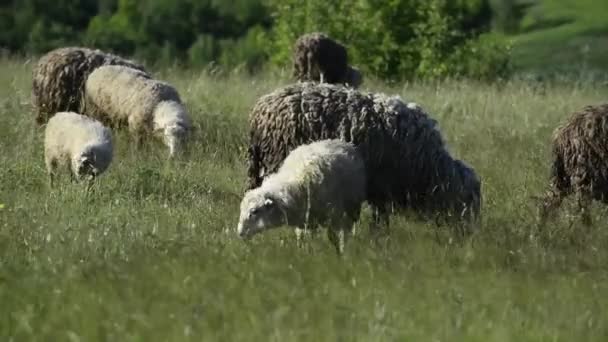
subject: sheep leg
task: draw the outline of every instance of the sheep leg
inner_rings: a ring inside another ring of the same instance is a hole
[[[550,214],[560,207],[565,197],[564,193],[556,189],[552,188],[545,197],[542,202],[539,209],[539,224],[543,226]]]
[[[94,183],[96,178],[93,175],[91,178],[87,180],[86,190],[88,194],[89,191],[90,192],[93,187]]]
[[[137,150],[141,150],[144,146],[144,133],[138,131],[134,133],[134,137],[136,148]]]
[[[247,153],[247,171],[248,175],[247,188],[246,190],[250,190],[256,188],[260,185],[262,181],[260,175],[260,171],[259,148],[256,146],[249,146]]]
[[[297,227],[295,228],[296,238],[296,244],[298,248],[302,248],[303,246],[304,240],[304,236],[305,230],[301,228]]]
[[[327,228],[328,238],[332,244],[333,244],[336,249],[336,250],[339,255],[343,254],[344,250],[344,230],[342,229],[338,229],[331,227]]]
[[[378,206],[374,206],[372,216],[373,222],[370,226],[370,232],[375,234],[380,232],[384,227],[387,231],[389,227],[389,215],[387,210],[385,206],[382,205]]]
[[[345,245],[347,241],[352,234],[353,230],[354,222],[348,222],[344,218],[336,224],[332,224],[328,229],[328,237],[330,241],[336,249],[336,251],[339,255],[343,255],[345,250]]]
[[[53,172],[49,172],[48,174],[49,178],[49,187],[52,188],[54,187],[54,174]]]
[[[49,187],[52,188],[54,187],[55,180],[56,176],[56,172],[57,164],[56,160],[51,160],[47,162],[47,166],[49,181]]]
[[[586,192],[579,189],[577,192],[577,199],[578,207],[582,222],[586,226],[590,226],[592,223],[591,216],[589,210],[589,206],[591,203],[591,196]]]

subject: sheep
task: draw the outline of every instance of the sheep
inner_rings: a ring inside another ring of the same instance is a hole
[[[53,50],[41,57],[33,69],[32,103],[36,113],[36,123],[42,125],[47,122],[49,118],[57,112],[64,111],[77,111],[81,108],[82,88],[89,74],[98,67],[104,65],[122,65],[144,71],[144,67],[131,60],[127,60],[115,55],[82,47],[66,47]]]
[[[69,169],[72,180],[89,180],[89,185],[108,168],[113,158],[113,143],[110,129],[106,127],[96,120],[73,112],[59,112],[50,118],[45,128],[44,146],[45,156],[45,162],[49,178],[49,183],[52,188],[57,170],[60,167]]]
[[[187,111],[176,89],[167,83],[153,79],[147,73],[127,67],[110,65],[100,67],[92,72],[85,83],[85,90],[83,111],[114,128],[127,126],[131,134],[135,136],[139,145],[146,134],[160,135],[164,143],[169,149],[169,156],[172,157],[183,148],[192,128],[192,124]]]
[[[551,213],[560,207],[564,199],[571,194],[575,194],[582,221],[586,225],[592,224],[588,207],[593,200],[608,204],[608,142],[606,138],[608,134],[608,104],[593,106],[587,106],[572,115],[570,119],[556,129],[553,134],[552,141],[552,150],[553,160],[551,168],[549,189],[541,204],[540,211],[540,223],[543,224]]]
[[[366,174],[364,162],[354,145],[337,139],[318,141],[295,148],[286,158],[277,172],[268,176],[260,186],[245,193],[240,206],[240,215],[237,231],[242,238],[248,239],[259,232],[285,225],[295,226],[298,245],[301,245],[303,230],[309,228],[314,229],[319,225],[327,223],[328,237],[340,255],[344,252],[344,246],[360,214],[362,203],[365,199]]]
[[[296,41],[293,48],[293,75],[297,80],[302,82],[311,81],[323,83],[340,84],[340,83],[348,85],[354,88],[358,88],[362,82],[362,77],[361,72],[357,69],[348,65],[348,57],[346,48],[323,33],[317,32],[313,32],[299,37]]]
[[[474,170],[464,162],[453,158],[448,151],[435,120],[431,118],[415,103],[405,103],[397,96],[390,97],[384,94],[363,93],[356,90],[334,85],[307,82],[288,85],[258,99],[249,115],[249,145],[247,149],[248,190],[258,187],[266,175],[274,172],[289,152],[298,146],[312,141],[336,138],[353,143],[360,148],[367,170],[367,201],[373,209],[375,223],[383,223],[388,227],[388,205],[395,205],[399,208],[410,208],[421,214],[432,214],[437,218],[473,223],[478,218],[481,204],[481,180]]]

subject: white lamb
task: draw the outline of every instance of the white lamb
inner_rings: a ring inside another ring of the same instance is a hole
[[[350,143],[336,139],[319,141],[306,145],[302,145],[291,151],[277,172],[268,176],[260,187],[247,191],[242,200],[240,210],[240,218],[237,229],[239,235],[247,240],[259,232],[284,225],[295,226],[298,245],[302,244],[302,235],[305,229],[325,225],[328,229],[328,237],[341,255],[348,236],[352,234],[353,226],[359,217],[362,204],[366,197],[366,174],[363,160],[355,146]]]
[[[51,187],[58,167],[66,167],[70,172],[71,178],[79,180],[86,179],[91,184],[93,180],[107,169],[113,159],[113,143],[110,129],[106,127],[96,120],[73,112],[60,112],[51,117],[46,126],[44,142],[45,148],[45,161]]]
[[[143,137],[151,133],[161,137],[164,143],[169,149],[169,154],[172,158],[183,147],[192,127],[188,113],[176,89],[168,83],[153,79],[147,73],[125,66],[110,65],[100,67],[91,73],[85,84],[85,97],[83,113],[97,118],[113,127],[128,126],[129,131],[136,136],[139,144]]]

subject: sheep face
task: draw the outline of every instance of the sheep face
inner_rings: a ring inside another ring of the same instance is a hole
[[[75,156],[72,160],[72,170],[74,170],[74,174],[80,179],[84,179],[91,180],[98,176],[101,172],[103,171],[96,167],[95,158],[95,154],[83,153]]]
[[[363,78],[361,72],[356,68],[348,66],[347,73],[345,79],[346,83],[350,86],[354,88],[358,88],[362,83],[363,82]]]
[[[177,153],[183,149],[188,134],[188,130],[184,127],[180,125],[172,125],[165,128],[163,132],[163,139],[165,144],[169,149],[169,153],[170,157],[174,157]]]
[[[241,203],[239,224],[238,222],[237,232],[242,239],[249,239],[254,235],[262,231],[278,227],[285,223],[283,212],[278,201],[268,194],[259,192],[255,189],[246,193]]]

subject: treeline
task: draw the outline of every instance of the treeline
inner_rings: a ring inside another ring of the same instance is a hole
[[[181,63],[194,66],[200,66],[215,63],[229,67],[244,66],[251,71],[268,62],[283,64],[288,63],[291,46],[298,35],[317,30],[326,32],[347,44],[352,61],[366,72],[387,78],[462,76],[484,78],[504,77],[509,71],[509,48],[500,37],[490,34],[493,20],[501,17],[496,15],[494,3],[505,2],[497,0],[260,0],[0,0],[0,47],[12,53],[39,54],[56,47],[68,45],[87,45],[138,58],[149,63]]]
[[[59,46],[75,44],[85,44],[127,55],[133,55],[149,62],[167,63],[177,60],[196,65],[209,63],[213,61],[231,65],[238,63],[237,58],[253,64],[262,62],[260,47],[253,41],[255,34],[269,29],[271,20],[268,10],[259,0],[56,0],[2,0],[8,3],[1,6],[0,13],[0,46],[12,52],[31,53],[41,53]]]

